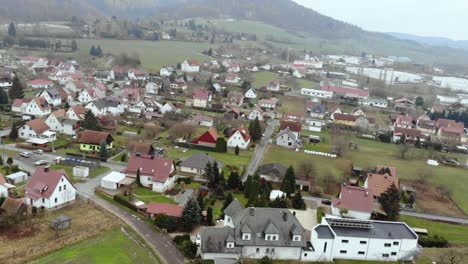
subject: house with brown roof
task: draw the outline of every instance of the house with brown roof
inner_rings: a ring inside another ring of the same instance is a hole
[[[450,119],[443,119],[441,118],[436,121],[437,132],[437,136],[441,139],[443,140],[454,141],[460,141],[464,135],[464,123],[455,121]]]
[[[74,202],[76,195],[76,188],[64,170],[54,170],[44,167],[37,167],[26,187],[25,196],[26,204],[34,208],[41,209],[55,209],[70,203]]]
[[[211,95],[209,91],[204,89],[195,89],[193,93],[193,101],[192,105],[195,107],[206,108],[211,100]]]
[[[184,72],[199,72],[200,70],[200,64],[195,60],[186,60],[182,63],[181,64],[181,70]]]
[[[76,105],[78,106],[74,106],[69,109],[68,110],[66,114],[69,119],[78,120],[83,120],[85,115],[88,110],[88,109],[80,105]]]
[[[43,117],[50,114],[51,112],[51,106],[44,97],[36,97],[29,102],[24,109],[23,112],[24,115],[39,117]]]
[[[358,187],[354,186],[342,186],[340,194],[338,198],[333,198],[331,206],[332,214],[336,216],[354,218],[363,220],[367,220],[371,218],[371,213],[373,212],[374,202],[374,197],[371,191],[365,188]]]
[[[419,141],[420,143],[425,141],[429,138],[420,130],[411,128],[406,128],[396,127],[393,134],[393,142],[400,142],[403,137],[405,142],[411,144],[415,144]]]
[[[182,206],[156,202],[150,202],[146,207],[144,210],[148,215],[150,219],[154,220],[157,215],[160,214],[164,214],[168,216],[173,217],[177,219],[180,219],[182,215],[184,209]]]
[[[144,187],[151,188],[155,192],[164,192],[170,190],[175,184],[177,178],[175,165],[174,160],[165,158],[157,157],[153,155],[136,155],[131,156],[126,167],[123,172],[126,173],[127,177],[136,178],[138,171],[140,174],[140,182]]]
[[[219,137],[220,137],[215,128],[211,127],[204,133],[201,136],[196,139],[192,141],[192,144],[200,146],[202,146],[214,148],[216,147],[216,143]]]
[[[229,138],[227,142],[227,146],[231,148],[235,148],[238,147],[243,150],[247,149],[249,145],[251,140],[250,136],[249,131],[244,125],[241,125],[241,126],[234,130]]]
[[[368,173],[367,177],[364,183],[364,188],[368,189],[375,197],[379,197],[383,193],[387,191],[393,184],[399,189],[399,178],[397,175],[396,168],[394,167],[380,166],[376,166],[376,173]]]
[[[111,149],[113,148],[113,142],[114,140],[110,133],[98,131],[88,130],[84,130],[86,131],[81,132],[80,136],[78,140],[78,143],[80,143],[80,150],[82,151],[86,151],[99,152],[101,148],[102,147],[100,146],[105,144],[106,148],[110,150]]]
[[[256,104],[255,104],[252,110],[247,116],[247,119],[251,120],[255,120],[257,117],[259,121],[263,121],[264,119],[264,112],[261,107],[260,107]]]
[[[127,151],[128,151],[130,155],[138,153],[141,154],[153,155],[155,150],[152,144],[150,143],[145,142],[141,141],[130,141],[127,146]]]
[[[242,93],[236,92],[229,92],[227,96],[227,99],[226,104],[230,106],[240,106],[243,104],[244,100],[244,96]]]
[[[28,214],[28,210],[27,206],[24,201],[24,198],[19,198],[15,199],[10,197],[6,197],[5,201],[3,203],[0,208],[4,211],[4,215],[17,218],[20,217],[24,217]]]
[[[56,140],[56,133],[51,131],[49,127],[43,119],[34,119],[29,121],[19,128],[18,132],[18,136],[22,139],[26,140],[43,139],[45,144],[46,143],[55,140]]]

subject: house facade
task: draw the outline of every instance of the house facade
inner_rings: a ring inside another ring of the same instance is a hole
[[[106,148],[110,150],[111,149],[113,148],[113,142],[114,140],[110,134],[106,132],[95,131],[91,130],[86,130],[81,133],[79,140],[78,138],[78,143],[80,143],[80,150],[83,151],[99,152],[101,149],[101,145],[105,144]]]
[[[194,60],[186,60],[182,63],[181,64],[181,70],[184,72],[198,72],[200,71],[200,67],[198,62]]]
[[[243,125],[241,125],[241,126],[232,132],[227,142],[227,146],[230,148],[234,148],[238,147],[243,150],[247,149],[250,143],[251,138],[248,129]]]
[[[164,192],[170,190],[175,185],[175,181],[177,180],[175,164],[173,160],[159,157],[156,157],[152,155],[132,155],[129,160],[127,166],[124,170],[124,173],[126,173],[127,177],[136,178],[138,170],[140,174],[140,182],[144,187],[151,188],[152,191],[157,192]]]

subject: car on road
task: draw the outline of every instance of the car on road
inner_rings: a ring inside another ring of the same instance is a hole
[[[46,162],[48,161],[43,160],[39,160],[34,163],[36,167],[37,166],[41,166],[49,164]]]
[[[32,156],[33,155],[29,152],[22,152],[21,151],[20,156],[24,158],[28,158]]]
[[[322,204],[325,205],[331,205],[332,201],[327,199],[323,200],[322,199]]]
[[[45,152],[41,149],[36,149],[38,150],[34,150],[33,153],[40,155],[41,155]]]

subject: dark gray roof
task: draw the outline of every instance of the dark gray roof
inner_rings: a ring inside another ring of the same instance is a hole
[[[270,219],[267,223],[266,227],[264,231],[264,233],[269,234],[279,234],[279,231],[277,227],[276,229],[276,227],[271,221]],[[294,228],[295,230],[295,226],[294,224]],[[293,230],[290,231],[293,232]]]
[[[223,166],[222,162],[221,162],[208,154],[209,153],[197,152],[191,156],[181,162],[180,165],[182,167],[186,167],[199,169],[203,169],[205,168],[207,163],[209,162],[214,165],[214,162],[217,162],[219,168],[222,168]]]
[[[47,91],[52,98],[56,98],[61,96],[59,90],[55,88],[51,88],[47,89]]]
[[[201,239],[202,239],[201,244],[201,251],[204,253],[240,253],[242,249],[236,246],[233,248],[226,248],[226,242],[230,236],[235,237],[234,229],[227,227],[204,227],[200,233]]]
[[[329,226],[337,236],[354,237],[368,238],[387,239],[416,239],[417,235],[404,223],[400,222],[392,222],[374,221],[370,221],[370,228],[342,227],[344,226]]]
[[[243,209],[243,207],[237,198],[235,199],[225,208],[224,213],[225,214],[232,217],[238,211]]]
[[[118,102],[113,100],[109,100],[104,98],[100,99],[99,99],[93,102],[92,102],[98,109],[102,109],[108,107],[117,107],[121,104]]]
[[[316,227],[315,228],[316,233],[317,231],[318,237],[318,238],[325,239],[333,239],[334,237],[334,235],[331,230],[329,226],[327,225],[320,225]]]
[[[259,167],[258,172],[260,175],[264,175],[275,176],[281,178],[283,177],[287,169],[287,168],[282,165],[278,163],[268,163],[270,164],[261,165],[263,166]]]
[[[236,264],[238,263],[237,259],[233,259],[221,258],[215,258],[214,260],[214,264]]]

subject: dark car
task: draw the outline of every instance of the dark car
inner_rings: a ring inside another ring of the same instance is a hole
[[[325,199],[327,200],[322,200],[321,204],[322,203],[324,205],[331,205],[332,201],[331,203],[331,200]]]

